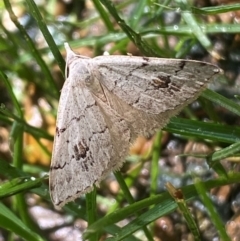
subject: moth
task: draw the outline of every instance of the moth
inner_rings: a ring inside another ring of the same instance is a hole
[[[51,198],[55,207],[59,208],[83,194],[92,190],[93,186],[98,184],[109,172],[117,170],[121,167],[128,152],[130,144],[140,135],[148,136],[154,133],[156,129],[164,127],[171,117],[177,114],[187,105],[195,100],[210,81],[211,78],[221,71],[217,66],[204,62],[189,60],[157,58],[126,56],[102,56],[90,58],[74,53],[67,43],[64,44],[67,52],[66,63],[66,80],[62,89],[57,116],[56,132],[49,176]]]

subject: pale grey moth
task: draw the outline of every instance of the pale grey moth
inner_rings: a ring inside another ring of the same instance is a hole
[[[94,184],[98,184],[109,172],[120,169],[128,153],[130,144],[134,142],[138,135],[150,135],[158,128],[162,128],[172,116],[176,115],[182,109],[197,98],[213,76],[220,72],[219,68],[211,64],[197,61],[172,59],[126,56],[102,56],[90,58],[76,54],[70,49],[69,44],[64,44],[67,51],[66,68],[66,79],[61,94],[57,117],[57,124],[50,170],[50,193],[54,206],[59,208],[83,194],[92,190]]]

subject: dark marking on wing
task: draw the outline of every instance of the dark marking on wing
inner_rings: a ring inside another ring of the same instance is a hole
[[[66,130],[66,128],[60,128],[56,127],[56,135],[59,137],[61,133],[65,132]]]
[[[149,65],[148,61],[149,63],[149,58],[148,57],[144,57],[142,58],[144,62],[143,62],[141,67],[144,67]]]
[[[169,87],[169,83],[171,82],[170,76],[159,76],[161,75],[157,76],[157,78],[153,78],[151,84],[154,88],[155,89],[167,88]]]
[[[171,76],[166,76],[158,75],[157,78],[153,78],[151,84],[154,88],[156,90],[163,89],[167,89],[171,95],[172,94],[175,92],[179,92],[180,90],[180,89],[177,85],[173,84],[171,80]]]
[[[71,182],[72,178],[72,176],[70,175],[65,175],[65,179],[69,184]]]
[[[147,62],[149,62],[150,59],[147,57],[143,57],[142,59]]]
[[[176,71],[176,73],[181,70],[183,70],[186,64],[186,61],[185,60],[181,60],[179,63],[179,67],[180,69]]]
[[[64,77],[68,78],[70,70],[69,72],[69,67],[70,66],[66,65],[66,72],[65,70],[66,74],[65,72],[66,76]]]
[[[171,91],[175,92],[179,92],[180,90],[181,89],[177,86],[173,84],[172,83],[169,87],[170,94],[171,93],[173,92]]]
[[[54,165],[56,166],[51,166],[50,169],[51,170],[63,169],[67,163],[65,161],[64,164],[61,166],[60,164]]]
[[[87,152],[89,151],[89,147],[86,144],[85,140],[83,138],[83,140],[79,142],[73,146],[73,151],[75,155],[75,159],[78,161],[82,158],[86,158]]]
[[[50,190],[53,191],[55,186],[55,184],[54,186],[52,182],[49,183],[50,187]]]

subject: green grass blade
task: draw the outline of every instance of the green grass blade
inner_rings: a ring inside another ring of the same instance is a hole
[[[166,187],[169,193],[170,194],[177,204],[179,209],[184,217],[188,227],[190,230],[193,236],[195,241],[200,241],[201,239],[199,230],[195,220],[190,211],[185,200],[182,192],[181,189],[177,189],[170,183],[166,183]]]
[[[221,239],[222,240],[227,241],[231,241],[231,240],[227,234],[223,223],[220,219],[219,215],[214,207],[212,202],[207,194],[207,189],[206,189],[204,184],[200,179],[196,178],[195,181],[195,185],[196,189],[200,196],[201,200],[202,200],[204,205],[208,211],[210,216],[211,220],[215,226],[218,232]]]
[[[59,93],[57,89],[53,78],[48,68],[43,60],[40,55],[38,50],[36,48],[34,43],[30,37],[25,29],[19,22],[13,11],[10,3],[9,0],[4,0],[4,3],[7,10],[8,11],[11,18],[11,19],[19,30],[26,41],[26,42],[28,45],[34,58],[37,62],[41,68],[41,69],[45,75],[47,80],[48,80],[49,86],[52,90],[55,97],[59,97]],[[30,1],[32,0],[28,0]]]
[[[99,0],[93,0],[93,3],[95,7],[99,13],[101,17],[101,18],[105,25],[108,30],[108,31],[113,32],[114,30],[113,24],[111,22],[109,16],[101,4]]]
[[[36,178],[38,179],[26,177],[19,177],[17,178],[10,180],[12,181],[7,181],[1,184],[0,185],[0,199],[8,197],[12,195],[26,191],[37,187],[41,186],[42,182],[42,178]]]
[[[185,136],[196,138],[205,139],[218,142],[229,143],[239,142],[240,140],[240,128],[236,126],[229,126],[221,124],[214,123],[210,123],[198,121],[173,117],[170,121],[168,125],[164,128],[164,130]]]
[[[28,4],[30,12],[35,19],[39,27],[39,28],[44,36],[44,37],[48,44],[56,60],[63,75],[64,75],[65,69],[65,62],[61,54],[60,53],[58,48],[52,36],[49,31],[43,18],[36,4],[33,0],[26,0],[27,5]]]
[[[5,229],[10,231],[18,235],[24,239],[24,240],[31,241],[43,241],[45,240],[41,237],[36,233],[35,233],[27,226],[12,212],[5,206],[1,203],[0,204],[0,226]]]
[[[133,29],[128,26],[123,19],[119,17],[118,13],[112,2],[108,0],[100,0],[102,3],[109,11],[113,17],[117,22],[122,29],[126,34],[131,41],[142,51],[142,53],[148,56],[158,56],[157,52],[152,48],[142,39],[140,34],[136,33]]]
[[[240,10],[240,4],[238,3],[234,4],[229,4],[210,7],[205,7],[201,8],[191,7],[193,13],[196,14],[207,14],[205,15],[213,14],[217,14]]]
[[[207,89],[200,95],[207,99],[221,106],[238,115],[240,115],[240,105],[234,102],[219,94],[208,89]]]

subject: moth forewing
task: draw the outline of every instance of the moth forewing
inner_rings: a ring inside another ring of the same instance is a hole
[[[66,42],[65,47],[67,51],[67,80],[64,85],[61,94],[58,111],[56,132],[50,170],[50,193],[54,206],[59,208],[83,194],[92,190],[93,185],[98,183],[110,172],[120,168],[128,152],[129,145],[134,141],[138,134],[150,135],[158,128],[162,128],[172,116],[176,115],[182,108],[196,99],[212,77],[220,72],[219,68],[214,65],[198,61],[125,56],[100,56],[92,59],[87,57],[75,54]]]

